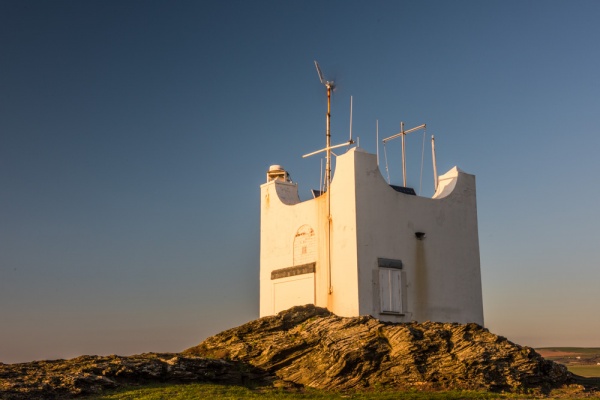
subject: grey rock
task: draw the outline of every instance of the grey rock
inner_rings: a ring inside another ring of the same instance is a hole
[[[436,323],[432,322],[401,324],[384,323],[370,316],[345,318],[334,315],[325,309],[308,305],[290,309],[275,316],[265,317],[208,338],[198,346],[188,349],[185,354],[220,357],[244,362],[275,375],[282,380],[315,388],[344,390],[353,388],[386,387],[390,388],[479,389],[498,391],[522,391],[528,389],[537,389],[544,391],[573,382],[573,377],[564,366],[544,359],[531,348],[517,345],[476,324]]]

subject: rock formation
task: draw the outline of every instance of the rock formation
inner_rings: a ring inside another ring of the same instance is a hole
[[[161,382],[202,382],[302,386],[334,390],[384,388],[389,390],[412,388],[439,389],[479,389],[499,391],[546,390],[573,382],[573,377],[564,366],[544,359],[532,349],[514,344],[476,324],[424,323],[399,324],[383,323],[371,317],[341,318],[324,309],[311,306],[291,308],[275,316],[265,317],[213,336],[180,354],[145,354],[134,356],[84,356],[69,360],[41,361],[19,364],[0,364],[0,400],[69,398],[122,386]]]
[[[40,361],[18,364],[0,364],[0,400],[61,399],[70,398],[88,394],[99,393],[106,389],[111,389],[127,385],[139,385],[162,382],[209,382],[241,385],[250,382],[262,383],[266,377],[263,372],[239,362],[173,354],[164,354],[148,353],[129,357],[115,356],[83,356],[69,360]]]
[[[312,306],[303,306],[290,309],[275,316],[265,317],[223,332],[207,339],[199,345],[185,351],[186,354],[230,359],[244,362],[275,375],[280,379],[315,388],[330,389],[342,389],[376,387],[404,388],[419,387],[517,391],[532,388],[546,390],[572,381],[572,376],[564,366],[544,359],[531,348],[519,346],[475,324],[427,323],[398,324],[384,323],[370,316],[347,318],[338,317],[325,309]]]

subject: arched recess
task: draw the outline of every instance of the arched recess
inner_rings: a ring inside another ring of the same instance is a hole
[[[305,224],[298,229],[294,238],[293,251],[293,265],[302,265],[317,261],[317,239],[314,231],[310,226]]]

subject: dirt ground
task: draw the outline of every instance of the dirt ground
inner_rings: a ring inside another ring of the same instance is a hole
[[[574,352],[569,352],[557,350],[549,349],[536,349],[536,353],[537,352],[543,357],[574,357],[580,355],[580,353]]]

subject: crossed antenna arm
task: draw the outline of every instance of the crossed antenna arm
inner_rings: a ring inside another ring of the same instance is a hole
[[[318,63],[315,59],[314,62],[319,76],[320,82],[323,84],[325,84],[322,72]]]
[[[320,150],[315,151],[311,153],[303,155],[302,157],[305,158],[309,157],[316,154],[337,148],[354,144],[354,141],[350,140],[349,141],[344,143],[328,147],[324,148]]]
[[[329,81],[325,80],[325,79],[318,63],[315,59],[314,62],[319,76],[320,82],[324,85],[329,89],[333,89],[334,87],[335,86],[333,81]]]

